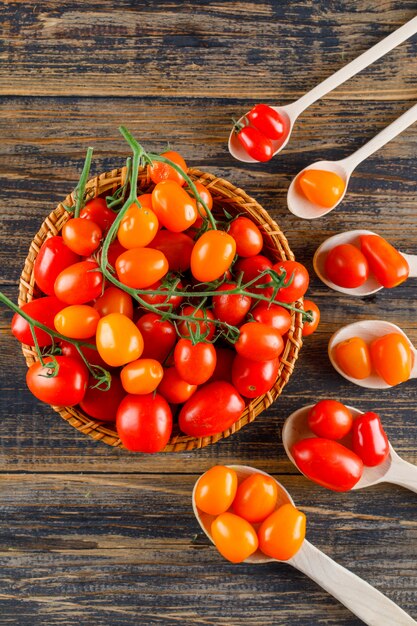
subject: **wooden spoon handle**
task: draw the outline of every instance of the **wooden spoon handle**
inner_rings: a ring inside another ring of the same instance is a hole
[[[417,255],[414,255],[401,253],[402,255],[406,260],[408,262],[410,271],[409,276],[410,278],[414,278],[417,277]]]
[[[390,468],[384,477],[384,482],[392,483],[403,487],[417,493],[417,466],[410,463],[398,457],[392,463]]]
[[[307,541],[304,541],[302,548],[288,563],[304,573],[331,594],[357,616],[370,626],[409,626],[417,624],[406,612],[371,585],[337,563]]]

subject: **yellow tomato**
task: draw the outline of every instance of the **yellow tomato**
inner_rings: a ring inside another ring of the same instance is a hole
[[[96,337],[97,349],[103,361],[112,367],[117,367],[136,360],[141,356],[143,349],[143,339],[141,333],[135,324],[125,315],[118,313],[112,313],[100,319],[97,328]]]
[[[343,194],[345,187],[345,183],[342,178],[333,172],[322,170],[316,170],[312,169],[305,171],[297,177],[297,183],[304,196],[312,203],[325,208],[331,208],[336,204]]]

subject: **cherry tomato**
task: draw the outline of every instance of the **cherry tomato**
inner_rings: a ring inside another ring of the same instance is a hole
[[[136,325],[127,317],[119,313],[112,313],[100,319],[97,327],[96,336],[97,348],[100,355],[107,364],[113,367],[117,367],[136,360],[141,356],[143,349],[143,339],[141,333]]]
[[[75,253],[81,256],[88,256],[94,252],[99,247],[102,236],[102,232],[100,228],[95,222],[78,217],[80,218],[72,218],[65,223],[62,229],[62,237],[66,245]]]
[[[212,375],[214,371],[216,363],[216,352],[214,346],[210,343],[197,342],[194,346],[190,340],[182,338],[177,343],[174,350],[174,358],[175,366],[181,378],[188,383],[198,385],[205,383]]]
[[[209,230],[204,233],[196,242],[193,248],[191,256],[191,271],[193,276],[200,282],[210,282],[222,277],[230,267],[234,258],[236,250],[236,244],[234,239],[226,232],[217,230]]]
[[[193,394],[196,390],[198,386],[185,382],[187,381],[182,380],[175,367],[169,367],[164,370],[163,377],[158,387],[158,393],[164,397],[170,404],[180,404],[186,402]]]
[[[251,126],[245,126],[237,131],[236,135],[240,143],[247,154],[256,161],[263,162],[269,161],[273,157],[274,151],[271,140],[256,128]]]
[[[146,194],[142,194],[138,196],[138,199],[143,209],[152,209],[152,196],[151,192]]]
[[[389,455],[389,445],[388,438],[382,426],[379,416],[371,411],[359,416],[354,420],[352,432],[352,444],[353,450],[362,460],[365,466],[373,467],[381,464],[386,460]]]
[[[313,320],[310,322],[306,320],[303,324],[302,336],[309,336],[315,332],[319,324],[320,320],[320,311],[318,307],[314,302],[310,300],[304,299],[303,307],[306,312],[310,312],[313,316]]]
[[[212,297],[214,314],[217,319],[230,325],[237,326],[243,321],[251,306],[252,299],[248,296],[238,294],[232,295],[233,294],[222,293],[235,289],[238,284],[229,282],[221,285],[214,290],[220,294]]]
[[[237,354],[233,363],[232,374],[232,382],[240,394],[248,398],[254,398],[262,395],[268,392],[274,385],[277,380],[280,362],[278,358],[265,361],[256,361]]]
[[[162,320],[161,316],[151,312],[140,317],[136,324],[142,335],[144,344],[142,358],[152,358],[162,362],[166,359],[176,343],[177,335],[174,324],[168,320]]]
[[[155,453],[164,449],[170,438],[172,430],[172,412],[166,400],[157,393],[142,395],[127,395],[120,404],[117,412],[116,427],[118,434],[124,446],[130,451],[148,453]]]
[[[54,358],[58,364],[58,372],[53,377],[53,368],[47,365],[53,361],[53,357],[44,357],[44,366],[38,361],[32,364],[27,371],[26,380],[29,389],[35,397],[42,401],[55,406],[73,406],[79,403],[83,398],[86,392],[88,380],[88,371],[85,365],[79,361],[70,357],[60,356],[55,356]]]
[[[258,547],[258,539],[255,531],[250,523],[238,516],[231,513],[226,512],[219,515],[211,524],[211,533],[215,546],[223,557],[233,563],[238,563],[242,562],[255,552]]]
[[[278,560],[285,561],[290,559],[298,552],[301,547],[305,537],[306,527],[306,518],[304,514],[293,506],[290,502],[281,506],[266,519],[262,524],[258,532],[259,546],[262,552],[268,556]]]
[[[345,183],[343,179],[333,172],[322,170],[309,169],[300,174],[297,179],[297,183],[303,195],[313,204],[326,208],[331,208],[339,201],[343,194],[345,189]]]
[[[211,310],[200,307],[200,308],[190,305],[188,305],[182,308],[181,313],[182,316],[190,316],[203,320],[200,322],[193,322],[185,320],[177,323],[178,334],[183,337],[188,338],[197,333],[197,324],[198,328],[199,337],[203,340],[208,341],[212,339],[215,333],[215,324],[210,321],[214,319],[214,316]]]
[[[76,263],[80,260],[79,255],[75,253],[66,246],[61,236],[53,236],[44,242],[34,262],[34,277],[37,284],[41,291],[48,295],[55,296],[54,288],[54,284],[57,277],[63,270]]]
[[[117,214],[107,207],[106,200],[100,197],[96,197],[86,203],[85,207],[80,211],[80,218],[90,220],[98,225],[102,232],[105,233],[110,227],[116,218]]]
[[[236,252],[239,257],[252,257],[259,254],[263,247],[263,241],[262,234],[257,225],[247,218],[240,216],[231,222],[228,232],[236,241]]]
[[[272,269],[273,263],[266,257],[262,255],[256,255],[254,256],[237,260],[233,267],[233,272],[237,279],[241,273],[243,276],[243,284],[253,280],[261,273],[268,269]],[[270,277],[266,276],[260,276],[258,280],[250,286],[252,290],[258,285],[262,285],[270,283],[271,281]],[[261,288],[258,292],[262,293]]]
[[[349,433],[352,427],[353,419],[352,415],[348,408],[340,402],[333,400],[321,400],[310,409],[308,416],[308,425],[311,431],[319,437],[335,440],[341,439]]]
[[[156,184],[162,181],[171,180],[169,181],[174,181],[181,186],[184,186],[185,180],[181,174],[171,166],[163,162],[156,161],[150,166],[148,166],[148,173],[152,181]],[[180,167],[186,174],[188,170],[185,160],[179,153],[174,151],[166,151],[160,155],[170,160]]]
[[[153,210],[146,207],[140,207],[134,202],[127,210],[120,223],[117,233],[118,240],[125,249],[139,248],[145,246],[151,243],[158,231],[159,225],[158,219]],[[137,199],[140,201],[140,197]]]
[[[213,199],[211,194],[208,188],[203,184],[195,180],[194,184],[200,196],[210,212],[213,207]],[[197,229],[203,224],[203,219],[207,214],[205,209],[200,202],[197,204],[198,210],[198,215],[193,227]],[[193,195],[190,188],[189,193]]]
[[[72,305],[63,309],[57,313],[54,319],[54,324],[57,331],[62,334],[70,338],[82,340],[87,339],[95,335],[96,329],[101,315],[93,307],[86,305]]]
[[[168,271],[168,263],[166,258],[162,252],[149,248],[134,248],[122,253],[117,259],[115,266],[119,281],[131,288],[136,289],[146,289],[162,278]]]
[[[372,372],[371,355],[367,344],[361,337],[353,337],[337,344],[334,349],[334,357],[340,369],[349,377],[360,380],[370,376]]]
[[[202,511],[211,515],[218,515],[227,511],[230,507],[235,497],[238,485],[237,473],[232,469],[226,466],[216,465],[204,473],[197,481],[194,491],[194,500],[197,507]]]
[[[119,256],[124,252],[127,250],[122,246],[118,240],[117,238],[116,240],[111,243],[108,250],[108,256],[107,254],[108,264],[113,268],[115,267],[116,261]]]
[[[148,394],[153,392],[158,386],[162,379],[164,373],[162,366],[157,360],[140,358],[125,365],[121,371],[120,376],[123,387],[128,394]]]
[[[256,473],[251,475],[239,484],[233,504],[233,512],[237,515],[252,523],[257,523],[261,522],[273,512],[277,504],[278,492],[278,487],[276,481],[271,477],[260,473]]]
[[[256,104],[246,116],[252,125],[267,137],[273,140],[280,140],[287,136],[287,124],[284,118],[273,108],[265,104]]]
[[[322,486],[335,491],[347,491],[353,488],[361,478],[363,471],[363,462],[355,453],[336,441],[322,438],[308,438],[299,441],[293,445],[291,452],[296,464],[301,472],[311,480]]]
[[[111,285],[110,287],[106,288],[102,295],[96,301],[93,306],[98,312],[101,317],[112,313],[120,313],[132,319],[133,317],[133,304],[132,297],[121,289]]]
[[[171,180],[166,180],[157,184],[152,192],[152,205],[160,223],[171,232],[181,232],[193,225],[197,218],[197,209],[195,200],[176,182]]]
[[[304,266],[298,262],[294,261],[282,261],[275,264],[272,269],[276,271],[280,276],[283,270],[286,272],[285,286],[278,291],[275,299],[286,303],[290,303],[296,301],[302,297],[308,289],[309,283],[309,274]]]
[[[240,334],[235,346],[236,351],[242,356],[257,361],[265,361],[275,359],[280,355],[284,348],[284,343],[279,331],[271,326],[257,322],[249,322],[240,327]]]
[[[337,285],[346,288],[356,288],[364,284],[368,278],[369,274],[369,266],[366,258],[358,248],[351,244],[341,244],[333,248],[327,255],[325,261],[325,274],[328,279]]]
[[[269,325],[276,329],[282,336],[291,328],[292,320],[289,310],[275,304],[270,304],[264,301],[260,301],[253,309],[251,313],[255,321],[260,323]]]
[[[409,266],[404,256],[387,241],[378,235],[361,235],[360,240],[361,250],[368,262],[370,270],[381,285],[387,288],[392,288],[397,286],[406,280],[409,275]]]
[[[172,291],[171,287],[168,287],[169,283],[176,284],[176,289],[180,291],[183,287],[182,283],[176,278],[171,281],[170,277],[166,277],[163,284],[160,280],[157,281],[149,287],[149,292],[142,294],[141,298],[150,305],[157,306],[160,311],[170,309],[174,310],[179,307],[183,300],[183,296],[177,294],[175,290]],[[155,290],[162,291],[167,291],[166,295],[151,293]],[[170,296],[168,291],[172,292]]]
[[[105,391],[94,386],[97,381],[91,376],[89,380],[89,386],[84,397],[80,403],[80,408],[88,415],[100,421],[115,422],[118,406],[126,394],[120,381],[118,375],[112,375],[109,389]]]
[[[216,347],[216,366],[214,371],[210,379],[209,378],[210,382],[221,381],[232,382],[232,366],[236,355],[235,351],[227,348]]]
[[[398,333],[390,333],[373,341],[370,346],[371,359],[377,374],[389,385],[394,386],[406,381],[410,378],[413,360],[410,344],[404,336]]]
[[[47,296],[25,303],[21,308],[25,313],[35,320],[45,325],[49,328],[54,329],[54,319],[56,314],[63,309],[66,305],[54,296]],[[11,331],[18,341],[29,346],[35,346],[29,323],[19,314],[15,313],[12,319],[11,326]],[[54,342],[51,336],[41,329],[35,328],[35,334],[40,347],[51,345]]]
[[[93,365],[97,365],[104,368],[104,369],[108,369],[109,365],[105,363],[96,349],[85,346],[81,346],[81,350],[84,356],[89,363]],[[80,361],[84,364],[84,361],[75,345],[72,343],[63,340],[59,342],[59,346],[61,350],[63,356],[67,356],[75,359]],[[91,339],[89,341],[90,344],[95,344],[95,340]]]
[[[174,272],[183,272],[190,268],[191,253],[194,245],[194,241],[187,234],[183,233],[172,232],[161,228],[152,241],[152,248],[156,249],[162,252],[165,256],[167,258],[170,270]]]
[[[99,297],[102,293],[103,285],[103,276],[97,263],[93,261],[83,261],[74,264],[62,271],[56,279],[54,287],[56,296],[61,300],[67,304],[84,304]]]
[[[210,436],[227,430],[239,419],[244,409],[245,405],[244,401],[234,387],[229,383],[222,381],[217,381],[204,385],[200,390],[199,388],[183,406],[179,415],[179,426],[182,432],[189,436],[198,437]]]

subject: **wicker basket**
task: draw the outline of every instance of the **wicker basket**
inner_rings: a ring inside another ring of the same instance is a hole
[[[189,174],[193,181],[199,181],[210,189],[214,203],[214,210],[224,207],[232,214],[247,214],[261,229],[267,254],[271,259],[286,260],[294,258],[284,234],[263,208],[243,191],[225,180],[195,169],[190,169]],[[168,452],[179,452],[207,446],[231,435],[253,420],[279,396],[292,373],[302,342],[302,321],[301,314],[293,314],[291,326],[281,359],[279,374],[275,386],[266,394],[258,397],[249,403],[239,420],[228,430],[209,437],[195,438],[181,434],[175,427],[170,441],[164,450]],[[58,234],[64,223],[70,218],[68,213],[61,204],[46,218],[31,244],[20,279],[19,292],[19,307],[37,297],[33,271],[34,262],[42,244],[47,238]],[[54,410],[71,425],[82,433],[111,446],[124,448],[113,425],[108,422],[101,422],[85,415],[75,407],[52,406]],[[103,174],[89,181],[87,188],[95,197],[114,190],[123,184],[127,169],[121,168]],[[147,175],[146,169],[142,169],[139,174],[138,187],[146,194],[154,185]],[[38,359],[32,347],[24,345],[23,351],[28,367]],[[74,206],[73,198],[70,194],[64,201],[67,206]]]

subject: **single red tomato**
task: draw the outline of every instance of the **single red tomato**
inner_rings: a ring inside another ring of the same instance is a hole
[[[65,244],[62,236],[53,236],[44,242],[34,262],[34,276],[36,283],[43,293],[51,296],[55,295],[54,288],[55,280],[62,271],[80,260],[80,256],[68,248]]]
[[[255,279],[261,273],[273,267],[273,263],[266,257],[262,255],[254,255],[256,256],[239,259],[237,260],[233,267],[233,274],[237,279],[242,274],[243,279],[242,280],[243,284],[247,283]],[[262,285],[267,285],[272,282],[269,276],[265,275],[266,276],[259,276],[259,279],[250,286],[250,290],[255,292],[259,291],[262,295],[262,289],[255,287]]]
[[[231,384],[223,381],[217,381],[205,385],[200,389],[198,389],[184,405],[181,410],[179,416],[179,426],[181,431],[190,436],[197,437],[201,437],[210,436],[227,430],[238,420],[244,410],[245,404],[243,399]]]
[[[136,324],[142,335],[144,344],[142,355],[143,358],[153,358],[163,363],[173,349],[177,339],[177,334],[174,324],[168,320],[163,320],[161,316],[149,311],[140,317]]]
[[[101,357],[97,349],[86,347],[88,346],[83,346],[80,348],[86,360],[92,365],[97,365],[105,369],[109,368],[108,364],[105,363]],[[84,362],[78,350],[74,344],[63,340],[59,342],[59,346],[61,350],[63,356],[67,356],[75,359],[80,361],[84,363]],[[88,343],[95,345],[95,340],[90,339]]]
[[[232,380],[233,384],[240,394],[248,398],[254,398],[262,395],[268,392],[274,385],[277,379],[278,375],[280,360],[277,358],[266,361],[256,361],[237,354],[234,360],[232,370]]]
[[[197,318],[202,321],[194,322],[187,320],[177,322],[177,329],[180,336],[186,338],[197,335],[197,324],[198,326],[198,331],[199,339],[209,341],[213,338],[216,329],[215,324],[210,320],[214,320],[214,316],[210,309],[188,305],[181,308],[181,315],[189,317]]]
[[[236,355],[235,351],[230,349],[216,346],[215,348],[216,352],[216,366],[214,371],[209,381],[212,382],[217,381],[221,381],[232,382],[232,366]]]
[[[23,305],[21,308],[25,313],[35,320],[54,330],[54,319],[56,314],[67,306],[55,296],[48,296],[33,300]],[[35,346],[29,323],[19,314],[15,313],[12,319],[11,326],[11,332],[21,343],[33,346]],[[51,336],[41,329],[35,328],[35,334],[40,347],[51,345],[54,342]]]
[[[336,441],[322,438],[308,438],[299,441],[293,445],[291,452],[297,466],[301,472],[311,480],[322,486],[335,491],[347,491],[352,489],[361,478],[363,471],[363,462],[356,454]]]
[[[240,327],[240,334],[235,346],[236,351],[241,355],[247,358],[258,361],[265,361],[275,359],[280,355],[284,348],[284,343],[281,335],[278,330],[266,324],[262,324],[258,322],[249,322]]]
[[[167,180],[157,183],[152,192],[152,207],[157,216],[160,223],[171,232],[181,232],[186,230],[193,225],[197,218],[197,209],[195,200],[176,182],[171,180]]]
[[[258,547],[258,540],[257,535],[252,525],[241,517],[228,512],[224,512],[215,518],[211,525],[211,534],[216,547],[223,557],[233,563],[241,563],[256,551]]]
[[[248,296],[237,294],[230,294],[224,293],[232,290],[237,287],[237,283],[228,282],[218,286],[215,291],[220,295],[213,296],[213,311],[216,318],[221,321],[233,326],[237,326],[243,321],[251,306],[252,299]]]
[[[252,126],[256,128],[267,137],[275,141],[284,139],[288,132],[288,126],[286,121],[280,113],[273,108],[265,104],[256,104],[249,112],[246,117],[250,122]]]
[[[303,303],[303,307],[306,312],[310,312],[314,318],[311,322],[307,321],[304,321],[303,326],[302,333],[302,337],[309,336],[314,333],[318,326],[320,321],[320,311],[317,305],[313,301],[305,299]]]
[[[71,305],[63,309],[56,314],[54,320],[54,324],[57,331],[61,334],[72,339],[86,340],[95,335],[100,316],[97,310],[88,305]]]
[[[42,401],[55,406],[73,406],[79,403],[83,398],[87,390],[88,376],[88,371],[85,365],[79,361],[70,357],[60,356],[55,356],[54,359],[51,357],[44,357],[45,366],[38,361],[32,364],[27,371],[26,380],[29,389],[35,397]],[[57,371],[53,368],[52,363],[55,358],[58,365]]]
[[[164,279],[164,284],[159,280],[149,286],[149,291],[141,295],[141,299],[153,306],[157,306],[160,311],[170,309],[175,310],[180,306],[183,300],[183,296],[176,293],[176,290],[180,291],[183,290],[183,284],[176,278],[171,281],[169,276]],[[151,293],[156,290],[167,292],[166,295]],[[174,290],[170,287],[168,287],[169,282],[173,285],[175,280],[176,285]],[[173,292],[169,295],[168,291]]]
[[[381,285],[387,288],[392,288],[397,286],[406,280],[409,275],[409,266],[404,256],[387,241],[378,235],[361,235],[360,240],[361,250],[368,262],[370,270]]]
[[[158,393],[164,397],[170,404],[181,404],[187,401],[197,389],[197,385],[193,385],[183,380],[179,374],[175,367],[169,367],[164,369],[163,377],[158,386]]]
[[[194,346],[190,340],[182,338],[177,343],[174,350],[174,360],[175,366],[181,378],[188,383],[198,385],[205,383],[212,375],[214,371],[216,363],[216,352],[214,346],[210,343],[197,342]]]
[[[236,252],[239,257],[252,257],[259,254],[263,247],[263,241],[262,234],[257,225],[248,218],[240,216],[231,222],[228,232],[236,241]]]
[[[352,435],[352,444],[353,450],[362,460],[365,466],[372,467],[382,464],[386,460],[389,455],[389,442],[378,415],[372,412],[368,412],[357,417],[353,422]]]
[[[117,412],[116,423],[117,432],[124,446],[129,450],[134,452],[155,453],[163,450],[169,441],[172,430],[172,412],[166,400],[157,393],[142,395],[127,395],[120,404]]]
[[[289,502],[280,507],[265,519],[258,531],[259,545],[261,551],[269,557],[282,561],[290,560],[300,549],[305,538],[306,526],[306,516]]]
[[[103,286],[103,276],[97,263],[93,261],[84,261],[76,263],[65,269],[59,274],[55,281],[55,294],[59,299],[68,304],[84,304],[96,299],[102,294]]]
[[[173,167],[166,163],[158,161],[154,161],[148,168],[148,173],[152,181],[156,184],[163,181],[170,180],[174,181],[181,186],[184,186],[185,180],[181,174]],[[168,151],[160,154],[161,156],[168,159],[180,167],[183,172],[187,175],[188,168],[184,159],[177,151]]]
[[[96,197],[86,203],[84,208],[80,211],[80,218],[90,220],[99,226],[103,233],[107,232],[110,227],[116,218],[117,214],[107,207],[106,199],[100,197]]]
[[[78,217],[80,218],[73,218],[67,221],[62,228],[62,237],[67,247],[80,256],[88,256],[94,252],[99,247],[102,236],[102,232],[100,228],[95,222]]]
[[[111,376],[111,381],[109,389],[105,391],[99,387],[95,387],[97,380],[90,376],[88,384],[88,388],[85,395],[80,403],[80,408],[88,415],[100,421],[115,422],[118,406],[126,394],[120,381],[119,376],[116,374]]]
[[[339,402],[334,400],[321,400],[311,408],[308,414],[308,425],[311,431],[319,437],[335,440],[341,439],[349,433],[352,427],[353,419],[351,412],[346,406]]]
[[[127,250],[120,244],[119,239],[115,239],[110,245],[108,251],[107,260],[108,258],[108,264],[113,268],[115,267],[116,261],[119,256],[124,252]]]
[[[294,261],[282,261],[275,264],[273,268],[280,276],[283,271],[287,272],[284,285],[277,293],[275,300],[287,303],[295,302],[296,301],[303,297],[309,286],[309,275],[306,268],[301,263]]]
[[[273,512],[277,505],[278,493],[278,486],[276,480],[270,476],[260,473],[254,473],[249,476],[239,484],[233,503],[233,512],[243,518],[252,523],[257,523],[261,522]]]
[[[261,300],[252,310],[251,313],[255,321],[272,326],[274,328],[282,335],[286,334],[290,328],[292,323],[292,318],[289,310],[276,304],[272,304]]]
[[[150,248],[134,248],[124,252],[117,258],[115,267],[119,281],[130,288],[137,289],[146,289],[165,276],[168,271],[168,262],[164,254],[158,250]]]
[[[193,495],[196,506],[202,511],[211,515],[218,515],[227,511],[232,504],[235,497],[238,485],[238,480],[236,472],[231,468],[224,466],[216,465],[205,472],[198,480],[195,486]]]
[[[390,333],[372,341],[370,347],[370,351],[372,363],[378,375],[389,385],[394,386],[406,381],[410,378],[413,361],[413,354],[408,341],[401,333]]]
[[[161,251],[167,259],[171,271],[176,272],[184,272],[190,268],[191,253],[194,245],[193,239],[184,233],[172,232],[161,228],[152,241],[152,248]]]
[[[324,269],[326,277],[335,284],[344,288],[356,288],[364,284],[368,278],[369,274],[369,266],[366,258],[359,248],[351,244],[341,244],[333,248],[326,256]]]
[[[191,273],[199,282],[210,282],[222,277],[232,264],[236,250],[236,244],[234,239],[226,232],[218,230],[209,230],[204,233],[196,242],[193,248],[191,256]]]
[[[269,161],[273,157],[274,151],[271,139],[266,136],[256,128],[251,126],[245,126],[235,131],[237,138],[245,151],[250,157],[256,161],[263,162]]]
[[[133,303],[132,298],[129,294],[115,286],[111,286],[106,288],[101,296],[96,301],[93,305],[100,315],[102,317],[111,313],[120,313],[132,319],[133,317]]]

